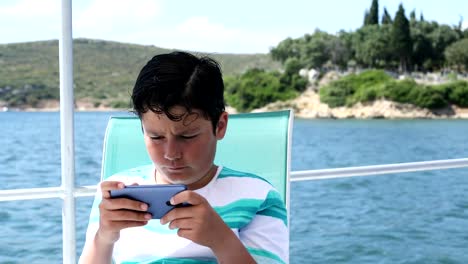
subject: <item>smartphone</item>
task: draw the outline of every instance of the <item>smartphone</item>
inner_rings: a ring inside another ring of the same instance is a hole
[[[190,206],[187,204],[171,205],[169,201],[174,195],[187,189],[186,185],[178,184],[157,184],[155,185],[136,185],[126,186],[122,189],[112,190],[110,192],[111,198],[126,198],[139,201],[148,204],[148,212],[152,214],[152,219],[159,219],[171,210],[177,207],[181,207]]]

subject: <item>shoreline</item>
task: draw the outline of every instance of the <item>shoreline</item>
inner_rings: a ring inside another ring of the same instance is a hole
[[[318,94],[313,90],[308,90],[295,99],[271,103],[261,108],[255,109],[250,112],[280,111],[278,110],[292,109],[296,118],[307,119],[468,119],[468,108],[461,108],[453,105],[443,109],[433,110],[422,108],[409,104],[405,104],[384,100],[378,100],[366,103],[358,103],[350,107],[344,107],[330,108],[328,105],[321,102]],[[0,113],[5,112],[60,112],[59,102],[50,100],[41,103],[39,107],[21,107],[9,108],[5,106],[0,106]],[[131,109],[104,107],[105,106],[94,107],[87,102],[82,102],[78,101],[74,110],[76,112],[126,112],[131,113]],[[229,114],[235,114],[239,111],[227,105],[226,110]]]
[[[336,116],[331,114],[331,115],[320,114],[301,111],[290,107],[283,107],[277,108],[261,109],[252,110],[253,113],[257,112],[272,111],[277,111],[290,109],[294,110],[294,114],[295,118],[312,120],[315,119],[332,119],[337,120],[341,119],[372,120],[376,120],[380,119],[387,120],[411,120],[415,119],[436,120],[461,120],[468,119],[468,109],[466,109],[467,113],[450,115],[435,115],[431,116],[421,115],[405,115],[385,116],[381,115],[369,116],[364,115],[358,116],[350,114],[345,114]],[[0,111],[0,113],[16,112],[31,113],[59,113],[61,109],[51,108],[30,108],[26,109],[10,109],[7,111]],[[74,113],[86,113],[121,112],[125,112],[131,114],[131,109],[96,108],[79,109],[75,108]],[[226,110],[230,114],[243,113],[233,110]],[[339,111],[343,109],[336,109]]]
[[[432,110],[426,108],[422,108],[409,104],[399,103],[381,99],[372,102],[360,103],[360,102],[350,107],[341,107],[331,108],[326,104],[321,102],[318,93],[313,90],[307,90],[296,98],[291,100],[271,103],[261,108],[255,109],[251,112],[256,112],[271,111],[287,109],[293,109],[296,117],[307,119],[468,119],[468,108],[462,108],[452,105],[442,109]]]

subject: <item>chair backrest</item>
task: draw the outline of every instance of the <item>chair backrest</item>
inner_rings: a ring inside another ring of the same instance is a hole
[[[215,163],[237,170],[254,173],[268,180],[281,194],[289,209],[289,183],[290,161],[290,151],[292,131],[293,114],[291,110],[285,111],[237,114],[229,115],[227,132],[225,138],[218,142]],[[117,172],[140,166],[152,164],[145,147],[140,121],[137,117],[112,117],[108,124],[104,141],[101,179],[105,179]]]

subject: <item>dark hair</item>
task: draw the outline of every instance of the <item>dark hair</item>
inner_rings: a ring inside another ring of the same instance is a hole
[[[170,112],[171,108],[175,106],[182,106],[186,108],[188,114],[192,113],[192,110],[196,109],[200,110],[205,118],[211,121],[215,130],[221,114],[225,111],[224,92],[224,85],[219,64],[214,60],[208,57],[197,57],[189,53],[183,52],[173,52],[168,54],[162,54],[154,56],[142,69],[136,81],[132,94],[133,110],[141,119],[142,114],[151,111],[158,114],[165,113],[172,121],[179,121],[183,119],[186,113],[179,115]]]

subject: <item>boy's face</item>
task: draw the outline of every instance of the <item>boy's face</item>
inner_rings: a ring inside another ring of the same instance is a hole
[[[221,116],[214,134],[211,121],[204,118],[200,111],[194,109],[193,114],[187,114],[179,121],[172,121],[164,114],[157,114],[151,111],[144,113],[141,118],[144,134],[144,138],[147,150],[155,166],[157,171],[156,175],[157,183],[182,184],[188,185],[189,189],[196,189],[202,187],[207,184],[214,172],[214,159],[217,141],[223,138],[226,131],[227,121],[227,113],[224,112]],[[171,114],[184,114],[186,111],[184,107],[176,106],[171,109]]]

